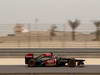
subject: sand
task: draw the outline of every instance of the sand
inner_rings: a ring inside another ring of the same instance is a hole
[[[22,41],[18,42],[8,42],[0,43],[0,48],[100,48],[100,41],[48,41],[40,42],[36,42],[30,41],[32,42],[26,41]]]

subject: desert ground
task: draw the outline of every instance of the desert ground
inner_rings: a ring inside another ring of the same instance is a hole
[[[54,41],[40,42],[26,42],[28,41],[24,42],[26,41],[22,42],[21,41],[19,42],[8,42],[0,44],[0,48],[100,48],[100,42],[96,41],[91,41],[85,42],[83,41],[84,42],[80,41],[68,41],[64,42]]]
[[[71,32],[58,32],[60,31],[55,32],[56,36],[51,37],[48,31],[34,31],[30,32],[27,32],[19,34],[18,34],[11,36],[13,35],[8,36],[10,35],[6,36],[1,36],[0,39],[0,48],[100,48],[100,41],[95,41],[95,35],[93,34],[85,34],[77,32],[76,32],[75,36],[76,35],[75,39],[76,40],[72,41]]]

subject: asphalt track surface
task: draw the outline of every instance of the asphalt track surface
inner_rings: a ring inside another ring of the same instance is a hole
[[[73,67],[75,68],[69,67],[34,67],[30,68],[25,65],[1,65],[0,68],[0,73],[42,73],[40,74],[45,73],[59,73],[57,74],[62,73],[71,74],[69,73],[73,74],[71,73],[75,74],[73,73],[78,74],[82,74],[80,73],[87,74],[92,74],[92,73],[96,74],[100,74],[100,65],[87,65],[84,67]]]
[[[100,48],[0,48],[0,57],[9,57],[7,56],[12,57],[23,57],[28,53],[34,53],[35,55],[36,56],[37,56],[43,53],[53,52],[55,55],[60,56],[71,56],[82,57],[80,58],[85,57],[100,57]]]

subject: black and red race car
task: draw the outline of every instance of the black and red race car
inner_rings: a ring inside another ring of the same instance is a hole
[[[79,67],[83,67],[84,65],[84,61],[86,60],[81,60],[73,58],[69,58],[61,57],[53,55],[52,51],[51,53],[46,53],[39,55],[41,56],[34,57],[34,53],[33,55],[32,53],[26,54],[25,59],[25,64],[29,65],[27,66],[29,67],[31,67],[40,66],[38,67],[43,66],[63,66],[74,67],[78,66]]]

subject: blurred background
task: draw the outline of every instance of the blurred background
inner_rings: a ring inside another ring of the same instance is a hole
[[[93,24],[90,25],[93,27],[94,25],[94,29],[90,30],[89,30],[91,27],[87,26],[85,25],[87,24],[81,24],[81,21],[76,19],[74,20],[69,20],[64,24],[40,24],[38,23],[38,19],[35,19],[35,23],[33,24],[29,23],[28,25],[28,23],[24,24],[26,23],[21,24],[23,23],[11,24],[0,24],[0,47],[3,48],[100,48],[100,21],[94,21]]]
[[[100,0],[58,0],[0,0],[0,48],[100,48],[100,4]]]

